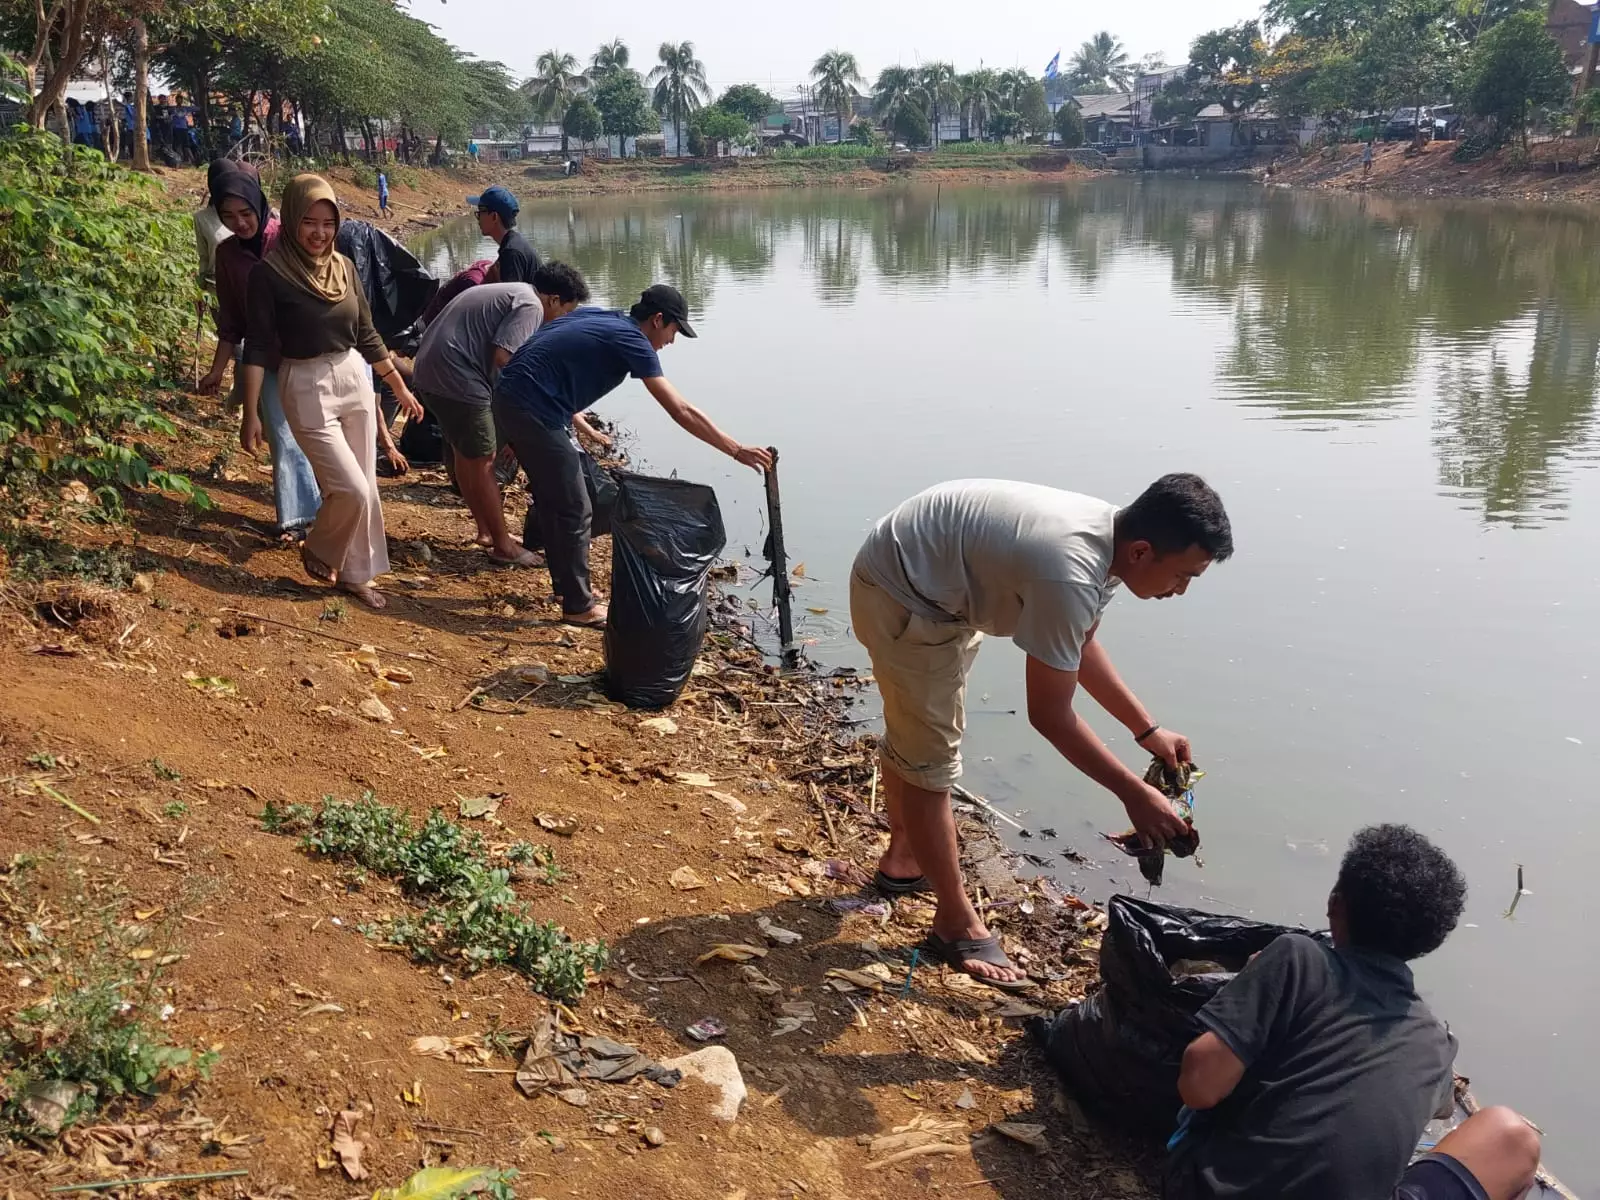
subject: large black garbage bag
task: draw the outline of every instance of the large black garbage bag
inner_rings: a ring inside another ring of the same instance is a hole
[[[1129,1131],[1165,1137],[1173,1131],[1181,1104],[1177,1087],[1184,1049],[1201,1031],[1195,1014],[1258,952],[1284,933],[1307,931],[1118,895],[1110,899],[1100,953],[1101,988],[1076,1006],[1062,1011],[1043,1033],[1046,1053],[1076,1099],[1110,1122]],[[1208,962],[1223,969],[1175,975],[1172,967],[1182,961],[1189,972]]]
[[[353,262],[369,305],[374,327],[390,349],[413,357],[421,335],[414,329],[440,284],[406,248],[385,232],[368,222],[353,218],[341,221],[336,241],[336,248]]]
[[[619,473],[615,477],[618,494],[612,515],[612,587],[604,642],[607,694],[633,707],[661,708],[675,701],[689,678],[707,626],[707,585],[709,571],[725,545],[725,530],[713,488],[685,481]]]
[[[618,494],[618,485],[610,469],[599,464],[585,451],[580,451],[580,460],[591,505],[591,536],[598,537],[612,533],[612,518]],[[523,530],[523,546],[531,550],[543,550],[542,535],[539,528],[536,505],[530,495],[526,511]],[[508,485],[515,477],[514,470],[510,479],[501,481]]]

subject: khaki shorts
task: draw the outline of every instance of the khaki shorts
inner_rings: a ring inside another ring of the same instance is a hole
[[[982,640],[982,634],[961,623],[933,621],[911,612],[859,571],[853,571],[850,586],[850,609],[854,634],[868,651],[882,701],[885,733],[879,752],[883,766],[914,786],[937,792],[947,789],[961,776],[960,746],[965,724],[965,682]]]

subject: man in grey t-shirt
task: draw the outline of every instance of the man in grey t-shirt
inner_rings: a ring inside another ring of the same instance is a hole
[[[1232,555],[1231,527],[1219,496],[1196,475],[1163,476],[1126,509],[1079,494],[1026,483],[970,479],[941,484],[912,498],[878,522],[856,557],[850,584],[853,631],[869,652],[883,703],[885,731],[880,752],[892,838],[874,876],[878,888],[892,894],[932,888],[939,901],[925,952],[986,983],[1014,990],[1029,985],[989,932],[965,893],[948,790],[959,776],[965,682],[983,634],[1012,638],[1025,652],[1028,719],[1068,760],[1123,801],[1137,831],[1155,844],[1187,830],[1168,800],[1115,757],[1072,709],[1078,684],[1132,732],[1137,744],[1174,764],[1191,756],[1187,738],[1158,726],[1120,677],[1095,637],[1101,616],[1119,584],[1141,599],[1180,595],[1211,563]]]
[[[455,456],[455,479],[478,525],[478,541],[488,547],[490,560],[503,565],[534,566],[538,559],[512,539],[504,521],[501,495],[492,470],[499,442],[491,409],[494,381],[500,369],[543,322],[569,313],[590,296],[581,274],[563,263],[541,263],[532,283],[481,284],[456,296],[424,331],[414,363],[412,385],[425,407],[434,415]]]

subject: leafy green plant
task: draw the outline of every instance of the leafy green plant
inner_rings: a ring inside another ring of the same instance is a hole
[[[161,759],[158,757],[151,760],[151,770],[157,778],[166,781],[179,781],[183,778],[181,772],[163,763]]]
[[[511,888],[511,865],[542,866],[548,883],[560,876],[549,850],[519,841],[498,855],[492,854],[478,833],[465,829],[434,809],[418,828],[404,810],[380,804],[369,791],[354,803],[325,797],[319,812],[306,805],[267,805],[260,817],[268,832],[300,833],[303,849],[398,881],[420,910],[361,929],[364,934],[407,949],[418,962],[453,961],[469,972],[504,964],[530,977],[538,991],[568,1001],[584,994],[587,970],[602,966],[607,958],[603,942],[573,942],[555,923],[538,921]]]
[[[116,589],[125,589],[131,584],[135,571],[134,559],[129,550],[123,546],[97,547],[75,546],[63,541],[42,538],[26,532],[15,535],[0,536],[0,548],[4,553],[12,577],[29,582],[39,582],[50,579],[71,578]]]
[[[48,752],[37,752],[28,756],[26,760],[27,764],[43,770],[53,770],[57,764],[56,756]]]
[[[81,477],[100,492],[102,503],[117,506],[117,487],[159,489],[205,506],[209,503],[185,476],[162,468],[140,435],[175,433],[175,428],[153,403],[153,389],[180,376],[197,294],[192,270],[192,232],[186,219],[149,201],[159,186],[107,162],[102,154],[80,147],[65,147],[54,135],[19,126],[0,137],[0,345],[0,475],[21,479]]]
[[[163,808],[163,814],[170,819],[177,819],[185,816],[188,812],[188,805],[181,801],[170,801]]]
[[[42,903],[31,873],[21,879],[15,862],[10,877],[15,895],[5,896],[6,918],[26,941],[22,963],[43,998],[15,1012],[0,1033],[0,1062],[6,1070],[0,1124],[29,1133],[53,1132],[28,1104],[30,1085],[64,1085],[59,1098],[66,1108],[61,1126],[79,1121],[116,1096],[155,1094],[178,1072],[191,1069],[204,1078],[217,1059],[215,1052],[196,1052],[168,1041],[159,1030],[164,1016],[158,988],[164,957],[151,950],[151,929],[119,920],[126,898],[114,890],[97,896],[82,879],[70,879],[71,897],[62,913]]]
[[[319,616],[319,621],[341,623],[346,619],[348,610],[344,600],[337,598],[332,598],[325,601],[324,606]]]

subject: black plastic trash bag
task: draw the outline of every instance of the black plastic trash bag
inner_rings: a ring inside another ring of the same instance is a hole
[[[1048,1057],[1076,1099],[1122,1129],[1165,1137],[1173,1131],[1181,1104],[1177,1087],[1185,1047],[1202,1032],[1195,1015],[1254,955],[1284,933],[1307,931],[1118,895],[1111,898],[1099,957],[1102,987],[1040,1030]]]
[[[407,249],[384,231],[363,220],[351,218],[341,221],[336,240],[336,249],[352,261],[368,302],[374,327],[389,349],[413,357],[421,334],[414,329],[440,284]]]
[[[580,458],[591,506],[591,536],[598,537],[613,533],[612,518],[618,495],[618,485],[611,471],[598,463],[585,451],[580,451]],[[538,523],[536,506],[530,495],[525,516],[523,531],[523,546],[530,550],[543,550],[543,545]]]
[[[707,588],[709,571],[725,545],[725,531],[714,489],[686,481],[619,473],[614,477],[618,493],[612,516],[612,589],[604,640],[607,694],[631,707],[660,708],[674,702],[689,678],[707,626]]]

